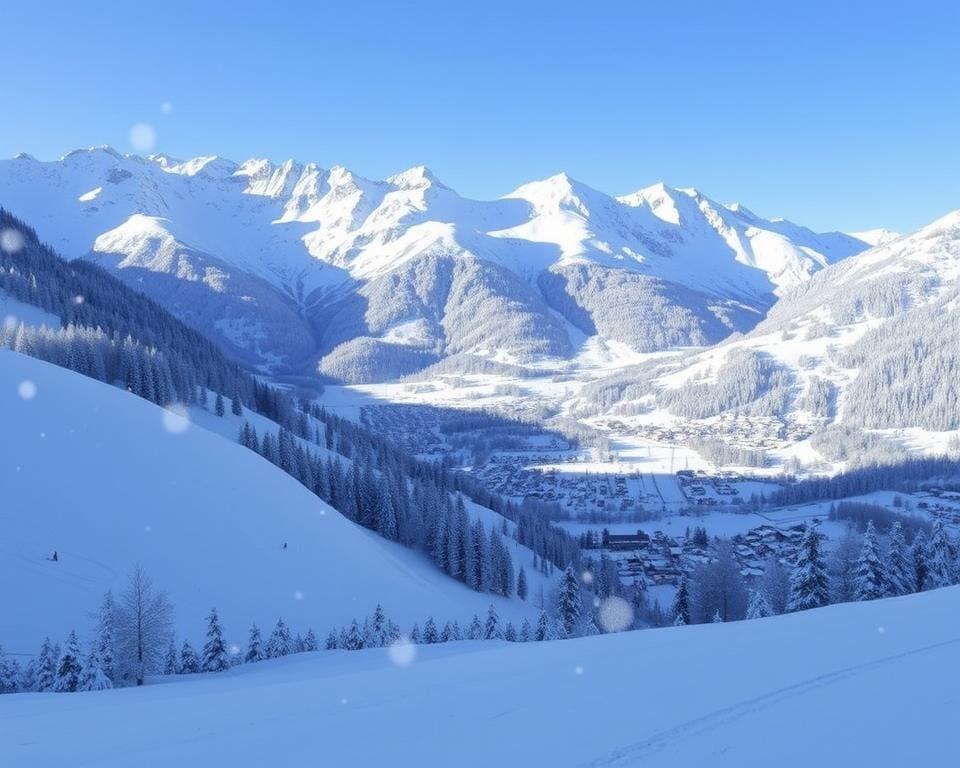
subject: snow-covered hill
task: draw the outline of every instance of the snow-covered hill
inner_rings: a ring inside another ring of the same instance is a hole
[[[732,332],[752,329],[777,296],[826,266],[865,249],[865,241],[839,233],[821,235],[786,221],[761,219],[740,205],[722,206],[692,189],[678,190],[659,184],[617,199],[562,175],[524,185],[496,202],[466,200],[419,166],[379,182],[363,179],[343,168],[321,169],[312,164],[250,160],[240,164],[209,156],[183,162],[164,156],[126,156],[102,147],[75,151],[52,163],[23,156],[0,163],[0,200],[68,258],[88,257],[107,267],[245,359],[277,371],[311,368],[348,380],[383,378],[417,370],[443,356],[464,352],[515,360],[573,355],[581,334],[625,343],[637,351],[716,343]]]
[[[349,521],[261,457],[235,443],[236,422],[220,436],[119,389],[10,351],[0,351],[0,407],[4,429],[0,447],[0,584],[0,641],[7,652],[33,654],[44,636],[63,637],[72,629],[89,630],[91,612],[107,589],[121,590],[129,568],[138,561],[176,604],[178,634],[198,641],[210,606],[218,606],[231,642],[242,643],[253,620],[268,629],[281,615],[295,631],[324,633],[332,626],[367,616],[377,603],[406,628],[428,617],[468,619],[494,602],[504,617],[535,614],[533,605],[475,592],[443,574],[424,556],[387,541]],[[211,423],[218,419],[204,412],[194,421]],[[57,550],[59,562],[47,559]]]
[[[227,764],[240,767],[296,764],[462,766],[706,766],[805,768],[810,765],[935,766],[948,764],[960,711],[955,673],[960,646],[956,617],[960,604],[960,586],[893,599],[842,605],[750,622],[698,625],[542,643],[455,643],[421,647],[410,666],[394,666],[385,650],[317,652],[241,667],[222,674],[182,677],[141,688],[74,694],[18,694],[0,697],[0,762],[7,766],[152,766]]]

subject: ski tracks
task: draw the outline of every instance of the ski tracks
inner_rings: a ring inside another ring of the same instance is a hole
[[[618,748],[586,764],[591,768],[599,768],[603,766],[621,766],[635,764],[667,748],[677,740],[710,731],[786,700],[800,696],[859,674],[948,646],[960,644],[960,637],[910,650],[814,677],[714,711],[702,716],[661,731],[635,743]]]

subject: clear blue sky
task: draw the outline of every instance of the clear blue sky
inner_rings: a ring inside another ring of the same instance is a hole
[[[48,160],[76,147],[107,143],[130,152],[129,127],[144,120],[157,128],[156,150],[181,157],[215,153],[239,160],[253,155],[340,164],[376,179],[421,162],[464,195],[487,198],[502,195],[520,183],[562,170],[605,192],[621,194],[661,179],[674,186],[694,186],[725,203],[738,199],[764,216],[783,215],[819,229],[914,228],[960,205],[960,13],[955,2],[737,2],[456,2],[285,2],[254,10],[214,10],[205,2],[58,3],[5,2],[0,21],[0,69],[3,73],[4,109],[0,117],[0,157],[25,151]]]

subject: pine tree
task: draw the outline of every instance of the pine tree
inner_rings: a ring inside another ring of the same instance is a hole
[[[255,663],[261,661],[265,658],[262,642],[261,632],[257,624],[255,623],[251,625],[247,649],[244,658],[244,663]]]
[[[304,652],[313,652],[318,650],[319,646],[317,638],[312,628],[309,628],[304,639]]]
[[[78,690],[82,675],[82,668],[79,643],[76,633],[71,631],[66,642],[62,653],[59,659],[53,690],[59,692],[74,692]]]
[[[180,674],[194,674],[200,672],[200,660],[192,646],[185,640],[181,648],[180,655]]]
[[[791,577],[790,594],[787,610],[794,612],[824,606],[829,603],[829,583],[821,548],[822,535],[814,524],[807,524],[798,551],[796,565]]]
[[[239,396],[235,394],[232,399],[231,404],[231,411],[233,415],[238,416],[243,416],[243,408]]]
[[[104,675],[115,684],[117,680],[115,674],[115,642],[114,635],[115,607],[111,590],[107,591],[96,616],[96,632],[95,643]]]
[[[752,591],[745,618],[749,620],[768,617],[774,614],[769,605],[765,594],[762,589],[756,589]]]
[[[903,595],[913,592],[915,588],[915,575],[909,555],[901,523],[897,520],[891,527],[889,535],[889,542],[887,560],[887,574],[890,592],[894,596]]]
[[[360,650],[364,648],[364,640],[357,621],[353,619],[347,637],[347,642],[345,648],[348,650]]]
[[[445,623],[443,628],[440,634],[440,642],[444,643],[449,642],[453,639],[452,636],[452,626],[449,621]]]
[[[179,662],[179,657],[174,640],[171,638],[165,659],[163,673],[165,675],[176,675],[180,673]]]
[[[270,659],[282,657],[290,654],[293,649],[293,645],[290,632],[281,617],[277,623],[268,640],[266,648],[266,657]]]
[[[888,585],[886,569],[882,560],[873,521],[869,520],[867,525],[860,556],[856,564],[854,586],[854,599],[860,601],[877,599],[888,595]]]
[[[549,639],[549,622],[547,614],[545,610],[541,610],[533,639],[536,641],[544,641]]]
[[[517,633],[515,628],[512,622],[508,622],[504,628],[503,637],[504,640],[510,642],[517,642]]]
[[[332,628],[325,641],[325,650],[333,650],[337,649],[338,645],[338,633],[336,628]]]
[[[83,672],[78,690],[85,691],[94,691],[105,690],[113,688],[113,684],[104,672],[98,651],[95,643],[89,653],[83,666]]]
[[[501,637],[499,625],[499,619],[494,605],[491,603],[489,607],[486,622],[484,628],[483,639],[487,640],[498,639]]]
[[[530,642],[532,639],[532,630],[528,619],[524,617],[519,635],[519,642]]]
[[[432,616],[426,620],[424,627],[422,641],[426,644],[434,644],[439,642],[439,635]]]
[[[582,610],[582,600],[579,581],[572,567],[568,565],[561,580],[560,589],[558,599],[557,614],[565,637],[571,637],[575,634]]]
[[[521,566],[518,573],[516,589],[517,595],[520,599],[526,601],[528,594],[528,586],[524,568]]]
[[[20,688],[20,671],[14,660],[10,659],[5,653],[1,645],[0,647],[0,694],[7,693],[16,693]]]
[[[470,625],[467,632],[467,639],[472,640],[481,640],[484,636],[483,626],[478,615],[474,614]]]
[[[384,647],[388,645],[390,641],[388,635],[388,623],[385,614],[381,605],[377,604],[369,623],[368,630],[365,637],[365,641],[366,647]]]
[[[36,690],[40,692],[51,691],[54,687],[57,675],[57,666],[59,658],[59,650],[50,642],[49,638],[45,638],[40,651],[36,667],[35,684]]]
[[[224,401],[222,395],[218,392],[215,399],[215,403],[214,408],[216,416],[221,417],[225,416],[225,406]]]
[[[950,545],[942,518],[938,516],[934,521],[931,535],[927,565],[928,569],[925,587],[927,589],[934,589],[949,586],[953,583],[953,566]]]
[[[203,649],[202,671],[210,673],[226,671],[230,666],[227,650],[223,637],[223,633],[216,608],[212,608],[207,618],[208,626],[206,635],[207,639]]]
[[[412,644],[419,644],[422,642],[420,629],[418,624],[415,623],[411,631],[409,639]]]
[[[682,624],[686,625],[690,623],[690,602],[688,581],[685,574],[681,574],[677,587],[673,605],[673,614],[675,618],[679,618]]]
[[[924,531],[920,528],[915,535],[911,548],[911,556],[914,573],[914,586],[916,591],[922,591],[928,588],[927,584],[929,567],[928,565],[929,551],[929,546],[928,539]]]

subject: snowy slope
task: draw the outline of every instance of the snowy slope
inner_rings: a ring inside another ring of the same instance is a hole
[[[214,156],[181,161],[165,156],[126,156],[104,147],[72,152],[54,163],[24,156],[0,163],[0,200],[68,258],[89,256],[243,356],[267,367],[304,370],[337,350],[321,371],[346,380],[368,378],[379,368],[395,376],[434,362],[436,356],[467,352],[525,360],[541,357],[568,357],[576,351],[558,313],[585,334],[622,342],[639,351],[715,343],[733,331],[752,328],[777,296],[826,266],[866,248],[864,241],[839,233],[820,235],[783,220],[763,220],[739,205],[721,206],[694,190],[678,190],[659,184],[620,198],[610,197],[562,174],[522,186],[502,199],[487,202],[464,199],[420,165],[381,181],[366,180],[339,166],[326,171],[312,164],[254,159],[238,164]],[[211,318],[216,312],[231,318],[219,324]],[[501,317],[505,331],[498,332],[492,319]],[[416,328],[416,333],[398,334],[396,328]],[[208,314],[189,310],[204,305]]]
[[[0,411],[3,415],[4,437],[0,444],[0,583],[0,641],[8,652],[34,653],[43,636],[62,637],[73,628],[86,632],[89,613],[107,589],[120,590],[129,567],[139,561],[176,604],[178,631],[197,642],[207,610],[216,604],[233,642],[242,643],[252,620],[269,629],[281,615],[295,631],[324,633],[331,627],[367,615],[379,601],[390,616],[407,627],[428,617],[468,619],[494,602],[504,617],[536,612],[532,606],[473,592],[441,573],[423,557],[352,524],[275,467],[234,442],[194,425],[178,433],[163,410],[121,390],[10,351],[0,351]],[[58,564],[46,560],[54,549],[61,555]]]
[[[960,587],[895,599],[843,605],[758,621],[662,629],[538,644],[457,643],[419,648],[413,664],[397,668],[384,650],[319,652],[235,669],[221,675],[184,678],[136,689],[74,694],[22,694],[0,697],[0,761],[5,765],[55,766],[286,765],[322,763],[332,765],[586,766],[755,767],[949,765],[955,750],[953,728],[960,715],[956,677],[960,635],[955,617],[960,606]]]

